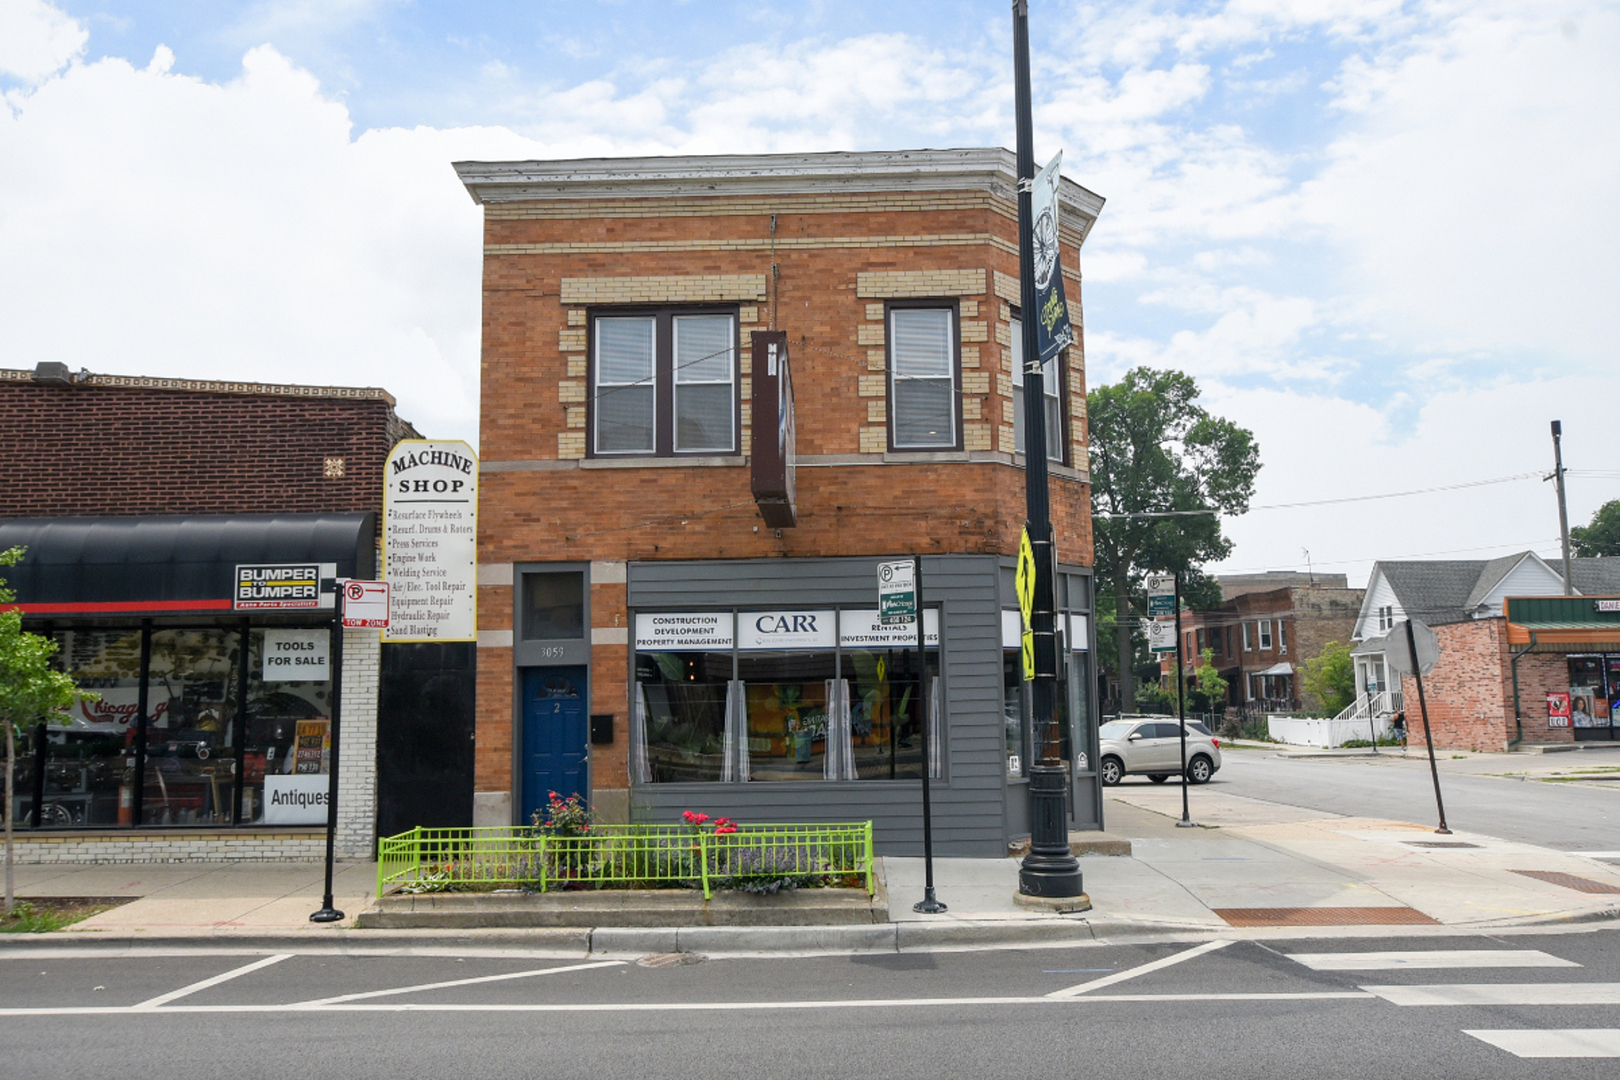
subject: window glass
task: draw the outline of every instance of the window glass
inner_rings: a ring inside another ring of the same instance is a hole
[[[1252,651],[1252,642],[1250,625],[1247,621],[1241,625],[1242,639],[1242,644],[1244,652]]]
[[[1268,620],[1258,622],[1259,634],[1259,646],[1261,650],[1269,650],[1272,646],[1271,622]]]
[[[1068,693],[1073,766],[1078,771],[1088,771],[1096,767],[1093,758],[1094,750],[1090,741],[1090,658],[1087,652],[1073,652],[1070,658]]]
[[[599,452],[653,452],[654,446],[655,383],[654,378],[656,319],[648,316],[600,318],[596,320],[596,396],[595,401],[596,447]]]
[[[1277,637],[1279,649],[1285,652],[1287,648],[1286,624],[1279,620],[1277,624]]]
[[[646,735],[649,772],[653,782],[719,781],[723,763],[727,685],[733,674],[731,653],[681,652],[639,653],[636,658],[636,678],[647,705]]]
[[[241,821],[265,822],[267,799],[278,803],[277,819],[287,822],[325,823],[325,809],[309,800],[326,789],[312,777],[330,777],[331,678],[291,680],[275,673],[265,679],[264,658],[265,630],[253,629],[249,636],[249,668],[247,722],[244,734]],[[323,627],[315,633],[329,633]]]
[[[859,779],[921,778],[925,751],[921,735],[922,711],[915,648],[894,648],[882,649],[850,649],[843,652],[844,676],[850,680],[852,726],[855,730],[854,753]],[[925,652],[930,689],[938,673],[938,649],[932,647]],[[944,731],[940,731],[940,746],[944,745]]]
[[[679,316],[673,319],[675,356],[675,449],[679,451],[729,451],[733,449],[733,378],[734,360],[732,319],[725,315]]]
[[[890,312],[892,417],[894,447],[948,447],[955,446],[954,353],[951,309],[895,308]]]
[[[1003,712],[1008,773],[1009,777],[1020,777],[1024,775],[1024,731],[1026,723],[1027,697],[1023,691],[1021,650],[1007,648],[1003,653]]]
[[[1116,740],[1126,738],[1132,730],[1134,725],[1132,721],[1115,720],[1101,725],[1099,729],[1099,739]]]
[[[836,657],[832,651],[795,652],[741,653],[738,662],[739,677],[746,686],[748,729],[751,780],[757,781],[816,780],[823,778],[828,722],[826,681],[836,677]],[[861,738],[852,689],[851,712],[854,744],[859,747]]]
[[[73,706],[68,726],[52,725],[46,728],[44,788],[40,821],[32,821],[35,760],[18,760],[16,768],[16,821],[46,827],[107,827],[133,824],[132,811],[141,660],[141,633],[137,630],[86,631],[74,630],[53,635],[59,646],[55,664],[72,675],[80,688],[97,692],[102,700]],[[168,707],[155,699],[149,707],[155,712]],[[32,750],[35,728],[24,729]]]
[[[1042,385],[1045,410],[1045,435],[1048,460],[1061,463],[1064,459],[1063,448],[1064,438],[1060,358],[1054,357],[1042,366]],[[1011,322],[1011,345],[1015,442],[1020,453],[1026,451],[1024,429],[1023,348],[1021,319],[1015,317]]]
[[[231,801],[235,772],[234,737],[240,634],[235,630],[203,629],[152,631],[148,683],[148,706],[151,717],[148,727],[141,824],[149,825],[231,824]]]
[[[581,639],[584,634],[584,576],[582,571],[524,573],[522,626],[524,639]]]

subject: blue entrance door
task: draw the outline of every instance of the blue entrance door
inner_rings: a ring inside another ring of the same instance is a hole
[[[525,668],[522,681],[523,822],[529,821],[534,811],[545,807],[551,790],[565,796],[576,794],[589,798],[588,753],[588,724],[586,704],[586,668],[578,667]]]

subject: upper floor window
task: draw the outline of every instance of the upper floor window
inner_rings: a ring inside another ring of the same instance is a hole
[[[1286,654],[1287,650],[1287,642],[1286,623],[1280,620],[1277,623],[1277,640],[1280,653]]]
[[[1242,647],[1245,652],[1252,651],[1252,643],[1250,627],[1250,623],[1245,622],[1241,624]]]
[[[738,439],[736,314],[734,310],[665,309],[595,315],[592,325],[592,453],[599,455],[731,454],[737,451]]]
[[[1377,609],[1378,621],[1378,628],[1380,632],[1387,631],[1393,628],[1394,623],[1392,606],[1382,606]]]
[[[1272,648],[1272,639],[1271,622],[1268,620],[1263,620],[1258,623],[1259,647],[1262,652]]]
[[[1065,354],[1061,354],[1042,364],[1042,381],[1045,427],[1045,440],[1048,460],[1061,464],[1065,461],[1064,448],[1066,443],[1064,425],[1062,371]],[[1011,322],[1011,343],[1015,444],[1019,453],[1026,453],[1026,442],[1024,416],[1025,400],[1023,377],[1023,347],[1021,318],[1015,316]]]
[[[892,304],[888,312],[888,351],[890,430],[891,450],[949,450],[961,448],[958,387],[959,379],[956,314],[955,306]]]

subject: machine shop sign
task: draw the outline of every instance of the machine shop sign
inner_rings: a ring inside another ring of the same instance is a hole
[[[476,561],[478,461],[469,444],[459,441],[403,440],[392,449],[385,464],[384,515],[384,578],[390,590],[388,624],[381,639],[387,642],[428,641],[468,641],[476,639]]]
[[[232,597],[233,610],[332,610],[335,602],[336,563],[278,563],[274,564],[236,564]]]

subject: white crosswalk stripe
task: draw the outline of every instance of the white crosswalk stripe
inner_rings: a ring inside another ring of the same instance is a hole
[[[1510,1029],[1506,1030],[1464,1030],[1466,1034],[1522,1058],[1620,1058],[1620,1029],[1560,1029],[1554,1030]]]
[[[1365,985],[1362,989],[1398,1006],[1541,1006],[1620,1005],[1620,983],[1595,982],[1591,983],[1502,983],[1431,985]]]
[[[1324,971],[1358,971],[1414,969],[1542,968],[1581,967],[1578,963],[1553,956],[1538,950],[1434,950],[1422,951],[1303,953],[1289,954],[1289,958],[1313,970]]]

